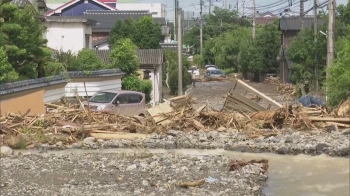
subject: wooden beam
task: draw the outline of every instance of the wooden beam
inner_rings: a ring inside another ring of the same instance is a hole
[[[326,117],[310,117],[308,118],[312,121],[325,122],[335,122],[346,123],[350,123],[350,118],[342,118]]]
[[[283,105],[279,103],[269,97],[252,87],[241,80],[237,79],[237,82],[243,86],[244,86],[246,90],[251,91],[249,92],[253,93],[262,98],[266,101],[273,105],[275,105],[277,107],[281,108],[282,106]]]

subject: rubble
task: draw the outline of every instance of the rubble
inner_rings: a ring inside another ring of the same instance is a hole
[[[2,143],[13,148],[21,148],[35,145],[37,143],[45,143],[54,144],[61,141],[65,144],[70,144],[88,137],[94,137],[98,139],[143,139],[148,138],[150,133],[156,133],[161,134],[165,133],[169,130],[180,130],[185,132],[198,131],[202,130],[205,131],[215,130],[223,128],[232,128],[245,133],[248,137],[255,138],[261,136],[267,137],[277,135],[280,128],[285,127],[290,127],[296,130],[326,129],[328,127],[332,127],[336,130],[350,127],[350,116],[349,112],[350,104],[349,100],[345,101],[333,112],[327,111],[326,107],[320,107],[316,106],[312,108],[304,107],[300,105],[285,105],[276,109],[272,109],[256,110],[248,112],[240,110],[229,110],[217,111],[210,107],[208,103],[204,104],[196,110],[192,107],[193,98],[189,96],[180,96],[167,100],[156,107],[147,109],[149,113],[146,117],[132,116],[126,116],[94,111],[88,111],[80,109],[78,104],[60,103],[50,104],[46,104],[48,112],[43,116],[33,116],[26,112],[25,114],[15,113],[9,113],[5,116],[0,116]],[[266,133],[265,129],[273,130]]]
[[[233,159],[235,160],[231,160],[229,164],[229,171],[234,171],[239,170],[243,167],[248,166],[246,165],[256,164],[260,164],[264,165],[262,167],[263,173],[267,173],[269,165],[268,166],[268,161],[267,159],[255,160],[248,161]]]

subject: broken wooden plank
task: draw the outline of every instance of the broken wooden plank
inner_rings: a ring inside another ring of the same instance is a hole
[[[237,79],[237,82],[243,86],[244,86],[246,90],[251,91],[249,92],[253,93],[262,98],[266,101],[275,106],[281,108],[282,106],[283,105],[279,103],[269,97],[252,87],[241,80]]]
[[[107,140],[122,139],[128,140],[141,139],[145,139],[149,137],[149,135],[148,134],[132,133],[116,132],[114,133],[90,133],[91,136],[96,138],[97,139],[103,139]]]
[[[350,118],[342,118],[326,117],[310,117],[308,118],[312,121],[321,122],[333,122],[346,123],[350,123]]]
[[[162,125],[170,123],[172,121],[166,120],[167,118],[162,115],[165,114],[169,113],[173,111],[173,108],[167,103],[162,103],[152,108],[147,109],[148,113],[151,115],[154,120],[156,124],[161,123]]]

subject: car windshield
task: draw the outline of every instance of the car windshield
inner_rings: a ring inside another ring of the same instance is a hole
[[[193,70],[194,71],[198,69],[196,67],[192,67],[190,68],[189,69],[189,70]]]
[[[102,92],[98,92],[92,96],[89,100],[90,102],[101,103],[110,103],[114,98],[117,94],[118,93]]]
[[[211,70],[211,74],[222,74],[221,70]]]

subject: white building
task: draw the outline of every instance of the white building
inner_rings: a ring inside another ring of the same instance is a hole
[[[167,6],[163,4],[159,3],[118,3],[117,1],[116,5],[116,9],[119,10],[147,10],[151,13],[153,17],[163,17],[167,18]]]
[[[44,36],[48,40],[47,47],[58,51],[62,50],[65,52],[70,51],[74,53],[78,53],[81,49],[86,48],[92,49],[92,26],[95,25],[95,21],[90,20],[82,17],[68,16],[46,16],[45,19],[45,24],[47,28],[47,31]]]

